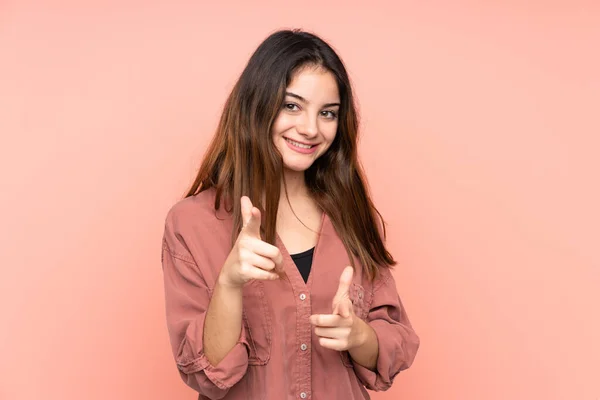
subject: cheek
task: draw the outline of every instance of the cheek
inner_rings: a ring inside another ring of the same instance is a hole
[[[283,133],[288,130],[292,127],[294,126],[293,120],[288,116],[284,114],[280,114],[274,121],[272,131],[273,137],[275,137]]]
[[[333,125],[327,127],[323,132],[323,134],[329,144],[333,142],[335,138],[337,133],[337,129],[338,125],[336,124],[331,124]]]

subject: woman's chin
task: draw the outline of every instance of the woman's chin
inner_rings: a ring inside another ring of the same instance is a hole
[[[305,163],[299,164],[301,163],[284,163],[284,168],[289,171],[292,172],[301,173],[306,171],[310,166],[310,164]]]

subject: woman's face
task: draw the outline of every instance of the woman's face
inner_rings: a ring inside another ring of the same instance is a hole
[[[284,103],[275,120],[272,129],[273,142],[282,155],[284,168],[293,171],[302,172],[308,169],[316,159],[326,152],[335,138],[338,125],[338,117],[340,98],[337,84],[334,75],[330,72],[320,68],[307,67],[298,71],[287,88]]]

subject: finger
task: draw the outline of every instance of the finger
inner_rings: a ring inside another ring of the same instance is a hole
[[[251,216],[251,210],[253,206],[251,200],[246,196],[242,196],[240,200],[241,210],[243,225],[245,226],[248,222]]]
[[[277,273],[280,278],[284,278],[285,274],[283,266],[283,258],[279,249],[275,246],[256,238],[249,237],[245,240],[244,238],[243,247],[256,254],[270,260],[273,264],[273,272]]]
[[[277,248],[276,253],[274,257],[271,257],[275,263],[279,270],[283,268],[283,257],[279,248]]]
[[[340,276],[338,289],[336,295],[333,297],[339,299],[343,298],[347,298],[349,294],[350,285],[352,284],[354,269],[350,266],[346,266]]]
[[[243,225],[243,231],[252,236],[260,239],[261,214],[259,209],[253,206],[251,200],[246,196],[241,196],[241,205]]]
[[[313,325],[321,327],[333,327],[344,326],[348,324],[347,320],[338,315],[328,314],[318,314],[316,315],[311,315],[310,321]]]
[[[258,268],[269,271],[275,269],[275,263],[270,258],[264,257],[249,250],[244,249],[241,254],[241,261],[247,263]]]
[[[341,299],[340,301],[336,302],[333,308],[333,314],[335,314],[339,315],[344,318],[349,318],[353,311],[353,307],[352,303],[349,298],[344,298],[346,299]]]
[[[350,331],[350,327],[335,327],[329,328],[319,327],[315,327],[314,331],[317,336],[322,337],[336,339],[347,338]]]
[[[339,339],[324,338],[322,337],[320,338],[319,339],[319,344],[323,347],[333,350],[339,351],[343,351],[347,349],[347,343]]]
[[[246,263],[243,263],[241,267],[241,275],[247,280],[255,279],[262,280],[272,280],[280,278],[276,273],[270,272],[256,267]]]
[[[275,264],[280,264],[282,261],[282,256],[279,248],[261,240],[262,239],[251,238],[243,245],[253,252],[264,257],[272,259]]]

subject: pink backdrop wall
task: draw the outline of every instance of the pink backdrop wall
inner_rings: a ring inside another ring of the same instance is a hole
[[[0,399],[194,399],[194,394],[180,381],[169,351],[163,308],[160,245],[165,213],[188,186],[213,130],[225,97],[252,51],[265,36],[279,27],[301,27],[318,32],[336,47],[348,65],[360,102],[363,118],[362,156],[376,202],[389,223],[389,246],[400,264],[395,273],[402,296],[423,344],[412,369],[400,374],[392,390],[373,399],[452,400],[594,400],[600,398],[600,227],[600,72],[600,4],[592,1],[437,2],[253,2],[212,3],[175,1],[0,2],[1,261],[0,298]]]

